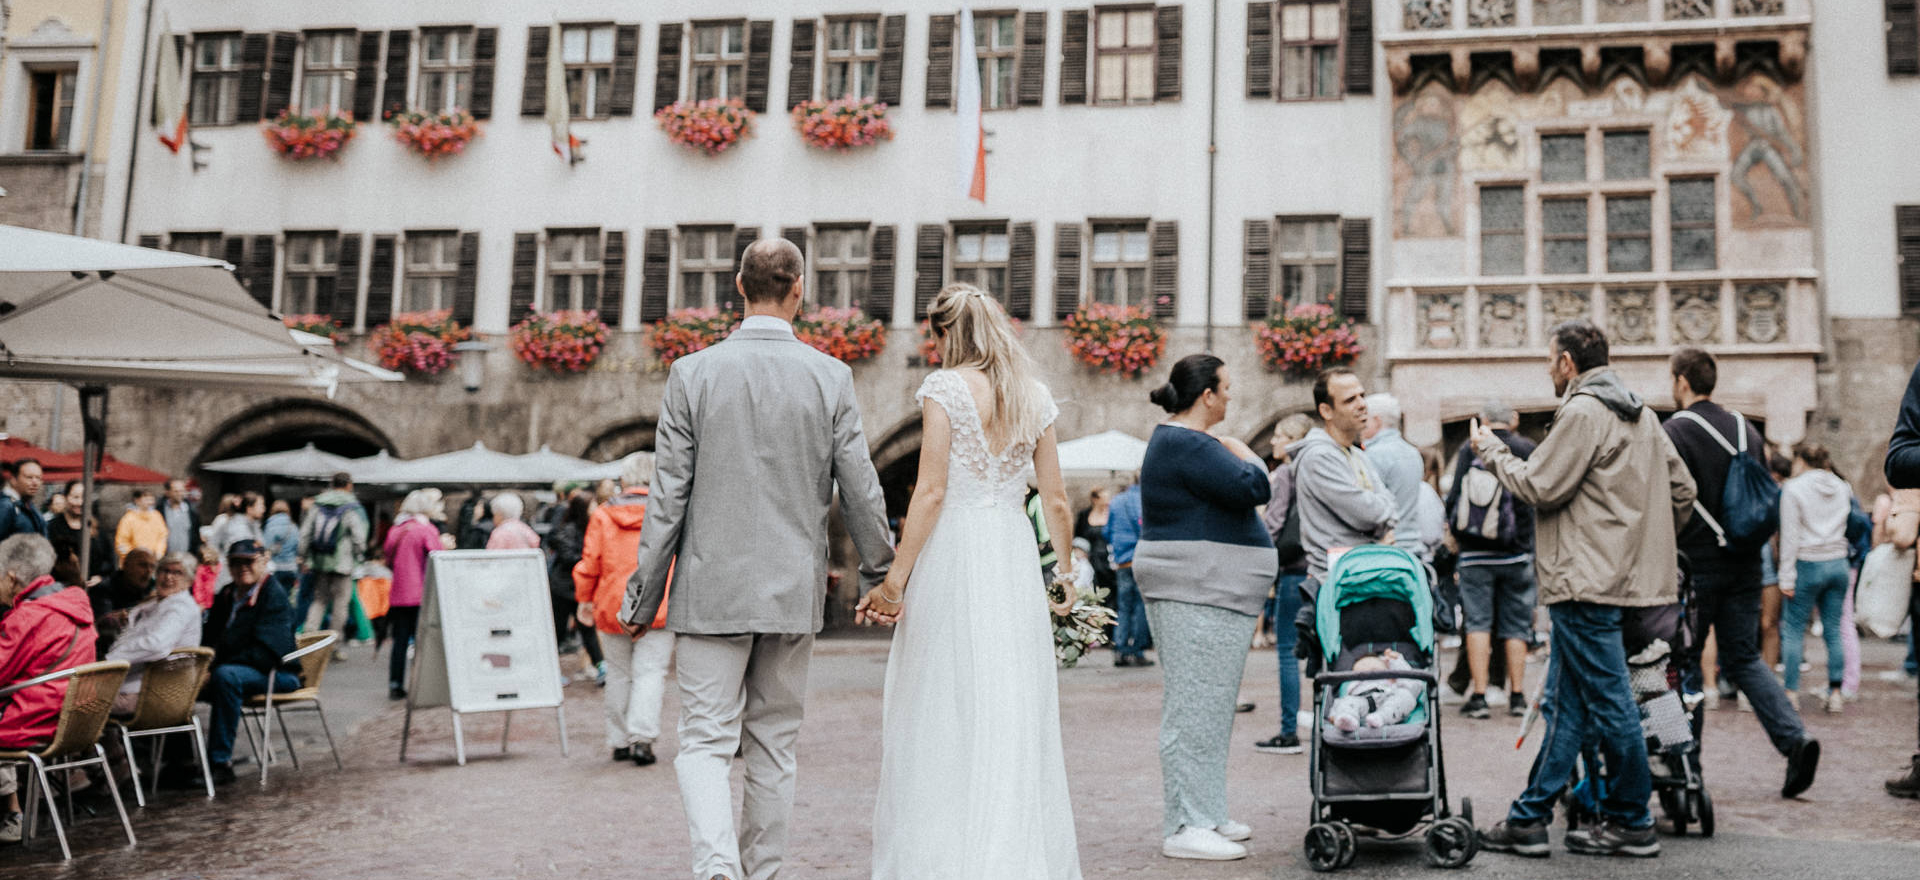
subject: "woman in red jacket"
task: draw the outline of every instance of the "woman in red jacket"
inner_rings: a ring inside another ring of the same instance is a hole
[[[580,623],[596,628],[608,671],[604,697],[607,743],[616,761],[630,760],[640,767],[656,763],[652,745],[658,735],[665,674],[672,657],[673,634],[660,629],[667,609],[664,601],[652,628],[643,639],[629,637],[617,617],[626,593],[628,580],[636,570],[640,531],[645,517],[647,492],[654,466],[652,454],[641,452],[627,457],[622,477],[623,491],[593,512],[588,525],[581,560],[573,570]]]
[[[445,519],[440,490],[428,488],[412,491],[402,503],[398,518],[387,534],[384,545],[385,558],[393,573],[387,617],[392,641],[389,667],[390,699],[403,699],[406,695],[404,684],[408,647],[416,633],[423,594],[428,554],[443,548],[439,530],[435,523]]]
[[[56,558],[51,543],[35,534],[19,534],[0,542],[0,605],[8,609],[0,621],[0,688],[94,661],[96,637],[90,600],[82,588],[61,586],[50,575]],[[0,699],[0,749],[20,749],[44,744],[53,738],[69,681],[60,681],[27,688]],[[0,793],[6,804],[0,815],[0,842],[19,842],[21,830],[15,767],[0,768]]]

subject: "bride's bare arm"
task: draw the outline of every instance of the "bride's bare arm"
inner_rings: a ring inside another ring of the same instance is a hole
[[[1053,426],[1048,426],[1034,447],[1034,465],[1041,503],[1052,545],[1058,560],[1056,571],[1059,576],[1072,575],[1073,563],[1072,551],[1073,525],[1072,510],[1067,497],[1057,454],[1057,438]],[[1074,597],[1069,594],[1065,608],[1055,609],[1063,612],[1070,609]]]
[[[923,430],[916,484],[901,530],[893,564],[885,580],[866,594],[856,608],[856,619],[863,615],[877,623],[892,623],[899,615],[905,590],[916,561],[941,513],[948,480],[947,467],[952,436],[949,416],[938,402],[929,397],[923,405]]]

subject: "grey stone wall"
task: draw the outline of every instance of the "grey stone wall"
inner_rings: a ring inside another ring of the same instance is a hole
[[[1808,438],[1829,447],[1837,470],[1851,482],[1865,505],[1885,487],[1882,471],[1886,448],[1909,377],[1920,356],[1920,322],[1912,319],[1834,319],[1830,322],[1831,348],[1819,377],[1819,405],[1808,425]]]

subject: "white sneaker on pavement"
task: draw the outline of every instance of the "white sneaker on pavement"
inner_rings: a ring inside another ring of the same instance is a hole
[[[1214,830],[1229,841],[1238,842],[1250,840],[1253,830],[1247,825],[1229,819],[1218,826]]]
[[[1840,690],[1829,689],[1824,702],[1824,709],[1827,714],[1838,715],[1844,713],[1844,698]]]
[[[1162,855],[1169,858],[1220,861],[1238,860],[1247,857],[1248,851],[1244,846],[1229,840],[1214,830],[1188,826],[1163,841]]]
[[[9,812],[0,817],[0,844],[19,844],[22,840],[23,817],[21,813],[15,812]]]

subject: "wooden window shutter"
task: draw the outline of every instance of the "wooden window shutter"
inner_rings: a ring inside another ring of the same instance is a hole
[[[788,86],[787,107],[790,111],[801,103],[812,100],[814,89],[816,42],[816,22],[810,19],[802,19],[794,21],[790,49],[790,68]]]
[[[249,33],[242,36],[239,80],[237,90],[237,121],[243,123],[260,119],[262,114],[265,67],[268,51],[269,36],[263,33]]]
[[[272,36],[267,60],[262,117],[271,120],[290,108],[292,101],[295,55],[299,40],[299,34],[288,32],[276,32]]]
[[[233,267],[237,278],[243,277],[236,274],[242,271],[245,265],[246,243],[246,237],[233,235],[223,237],[222,243],[223,253],[223,259]]]
[[[864,309],[869,316],[884,323],[890,322],[893,316],[896,291],[896,226],[882,225],[873,227],[870,248],[869,279],[869,297]]]
[[[1274,23],[1273,2],[1248,2],[1247,8],[1246,98],[1272,98],[1274,93],[1273,34]]]
[[[1244,235],[1243,300],[1246,319],[1253,321],[1265,319],[1271,314],[1274,292],[1272,275],[1271,254],[1273,241],[1272,221],[1264,219],[1245,220]]]
[[[359,233],[346,233],[339,236],[338,259],[332,303],[322,305],[321,311],[330,315],[344,327],[350,329],[354,328],[359,304],[359,280],[363,235]]]
[[[904,59],[905,25],[906,16],[902,14],[884,16],[881,31],[880,57],[876,95],[877,100],[890,106],[899,106],[901,102]]]
[[[1156,54],[1156,100],[1163,101],[1179,100],[1181,96],[1183,6],[1160,6],[1156,10],[1157,27]]]
[[[927,318],[931,304],[945,283],[944,261],[947,227],[943,224],[921,224],[916,229],[916,255],[914,291],[914,320],[919,321]]]
[[[551,43],[550,27],[545,26],[529,26],[525,76],[523,82],[521,115],[525,117],[540,117],[546,114],[546,82],[547,56]]]
[[[1152,311],[1156,318],[1173,319],[1177,314],[1178,281],[1179,269],[1178,246],[1179,231],[1177,221],[1161,221],[1153,224],[1150,233],[1151,262],[1150,267],[1150,288],[1153,296]]]
[[[655,90],[653,106],[656,112],[678,101],[683,27],[682,23],[663,23],[659,29]]]
[[[477,294],[477,262],[479,247],[479,232],[463,232],[459,239],[458,264],[454,290],[453,319],[470,327],[475,317]]]
[[[352,112],[355,119],[364,122],[376,121],[384,117],[378,104],[380,94],[379,79],[382,58],[381,49],[382,31],[360,31],[358,35],[358,42],[352,101]]]
[[[154,233],[138,236],[137,243],[139,247],[154,249],[161,249],[163,246],[163,237]]]
[[[531,232],[515,233],[513,248],[510,282],[509,306],[507,321],[509,326],[524,318],[534,306],[537,277],[537,264],[538,234]]]
[[[598,307],[600,319],[611,329],[617,331],[620,325],[625,285],[626,233],[622,231],[606,231],[603,252],[603,264]]]
[[[1885,19],[1888,74],[1897,76],[1920,75],[1920,0],[1885,0]]]
[[[808,226],[791,226],[782,228],[780,234],[782,238],[795,245],[799,250],[804,261],[807,251]]]
[[[618,25],[615,31],[614,60],[608,113],[612,116],[631,116],[634,112],[639,52],[640,25]]]
[[[1035,224],[1031,222],[1010,224],[1008,291],[1008,311],[1011,317],[1022,320],[1030,320],[1032,316],[1035,270],[1036,235]]]
[[[399,111],[406,109],[408,101],[410,47],[412,32],[408,30],[394,30],[389,33],[385,56],[385,80],[378,115],[367,119],[384,119]]]
[[[1372,0],[1350,0],[1347,4],[1347,21],[1344,52],[1345,56],[1345,87],[1348,94],[1373,94],[1374,47]]]
[[[666,318],[668,311],[671,276],[671,234],[668,228],[651,228],[644,231],[639,317],[642,322],[653,322]]]
[[[1017,63],[1016,99],[1019,106],[1042,106],[1044,91],[1048,12],[1042,10],[1023,13],[1021,48]]]
[[[1081,256],[1084,228],[1081,224],[1059,223],[1056,227],[1054,263],[1055,272],[1054,297],[1054,310],[1056,318],[1065,319],[1078,311],[1081,288]]]
[[[247,257],[243,274],[243,280],[253,298],[264,306],[271,308],[276,254],[276,242],[274,234],[253,235],[247,245]]]
[[[476,120],[490,119],[494,95],[495,75],[495,65],[498,41],[498,28],[477,28],[475,32],[473,78],[470,111]]]
[[[369,271],[365,312],[365,327],[372,328],[389,322],[392,312],[397,241],[395,235],[374,235],[370,246]]]
[[[1367,322],[1369,318],[1371,286],[1370,220],[1363,218],[1350,218],[1341,220],[1341,259],[1339,309],[1342,316],[1357,322]]]
[[[1896,222],[1899,299],[1902,314],[1910,316],[1920,315],[1920,205],[1896,206]]]
[[[954,97],[953,66],[953,45],[955,37],[955,16],[950,14],[936,14],[929,17],[929,36],[925,106],[929,108],[946,108],[952,106]]]
[[[1087,100],[1089,17],[1088,11],[1083,9],[1063,10],[1063,21],[1060,99],[1061,104],[1085,104]]]
[[[748,109],[756,113],[767,113],[770,97],[771,53],[773,37],[773,21],[749,21],[747,28],[747,53],[745,103]]]

